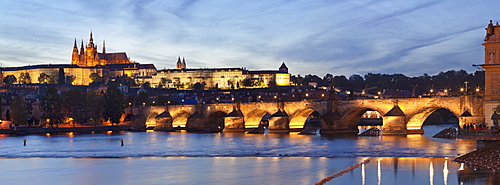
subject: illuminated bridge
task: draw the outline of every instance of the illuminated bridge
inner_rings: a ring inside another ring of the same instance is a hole
[[[268,124],[269,132],[273,133],[280,132],[285,133],[303,129],[307,120],[316,120],[321,126],[320,134],[337,133],[358,133],[358,121],[365,112],[370,110],[379,112],[382,116],[382,134],[386,135],[393,134],[423,134],[422,126],[425,120],[436,110],[442,108],[448,110],[458,118],[460,126],[466,123],[485,123],[485,118],[482,97],[470,95],[469,96],[450,97],[380,99],[332,100],[314,101],[308,100],[289,102],[266,102],[232,103],[156,106],[134,109],[132,124],[136,126],[149,127],[159,130],[165,130],[173,128],[184,128],[189,131],[201,131],[220,128],[225,132],[244,132],[258,127],[262,123]],[[131,110],[127,109],[123,117],[127,116]]]

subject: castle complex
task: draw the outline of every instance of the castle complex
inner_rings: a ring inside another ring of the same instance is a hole
[[[278,70],[250,71],[244,68],[205,68],[199,69],[187,68],[185,59],[178,58],[175,69],[169,69],[157,70],[154,64],[142,64],[130,61],[130,60],[125,52],[111,53],[106,52],[105,42],[103,40],[102,52],[99,53],[91,31],[89,41],[85,47],[82,39],[80,50],[77,46],[77,43],[75,38],[72,54],[71,64],[50,64],[1,68],[0,82],[3,83],[5,78],[10,79],[12,84],[28,84],[65,83],[75,85],[88,85],[92,82],[91,75],[99,75],[105,81],[114,80],[118,77],[125,76],[134,80],[136,84],[140,85],[146,83],[150,83],[152,87],[172,88],[183,89],[193,89],[194,85],[198,83],[206,89],[211,88],[231,89],[248,88],[259,88],[268,87],[269,85],[286,86],[290,85],[290,75],[284,62]]]

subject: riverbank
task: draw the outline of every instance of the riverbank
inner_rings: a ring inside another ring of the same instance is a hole
[[[0,129],[0,134],[21,135],[37,134],[66,133],[72,132],[75,133],[87,133],[104,132],[113,131],[111,132],[128,131],[134,131],[134,128],[130,125],[118,125],[114,126],[107,126],[85,127],[70,127],[48,128],[27,128],[5,129]]]

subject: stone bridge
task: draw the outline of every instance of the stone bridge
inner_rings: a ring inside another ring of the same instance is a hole
[[[286,133],[303,129],[307,121],[315,120],[321,123],[320,133],[324,134],[337,133],[358,133],[358,121],[366,111],[371,110],[379,112],[383,119],[382,133],[386,135],[391,134],[423,134],[422,126],[427,117],[439,108],[443,108],[454,114],[459,120],[460,127],[466,123],[485,123],[485,117],[483,111],[483,98],[479,96],[470,96],[450,97],[380,99],[334,100],[313,101],[308,100],[289,102],[266,102],[232,103],[156,106],[126,109],[124,117],[132,111],[132,121],[134,125],[139,126],[154,127],[155,130],[165,130],[179,127],[191,131],[205,131],[222,129],[226,132],[242,132],[257,128],[262,124],[268,124],[269,132],[277,132]]]

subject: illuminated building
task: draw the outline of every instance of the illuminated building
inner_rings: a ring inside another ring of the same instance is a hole
[[[500,26],[497,21],[495,25],[491,20],[486,29],[486,34],[483,45],[484,47],[484,64],[480,65],[484,70],[485,79],[484,104],[484,112],[485,120],[489,120],[495,109],[498,105],[500,100],[500,83],[498,83],[500,80]],[[467,87],[465,89],[461,89],[461,92],[465,91],[466,94],[468,90]]]
[[[136,84],[140,85],[146,83],[150,83],[152,87],[174,88],[181,89],[193,89],[197,83],[201,84],[206,89],[212,88],[231,89],[238,89],[243,87],[250,88],[265,88],[270,84],[278,86],[286,86],[290,85],[290,75],[284,62],[278,70],[250,71],[244,68],[205,68],[191,69],[187,68],[185,59],[178,58],[175,69],[164,69],[158,71],[153,64],[140,64],[133,61],[132,63],[125,52],[113,53],[107,53],[104,41],[101,53],[97,52],[97,46],[93,41],[92,31],[88,43],[84,48],[83,40],[79,50],[75,39],[73,47],[71,64],[49,64],[15,67],[6,67],[1,69],[0,81],[3,82],[3,78],[10,75],[15,77],[13,84],[46,84],[65,83],[75,85],[88,85],[92,82],[90,75],[94,73],[98,74],[104,81],[113,80],[121,76],[126,76],[135,80]]]
[[[269,86],[269,83],[274,83],[278,86],[288,86],[290,83],[290,74],[288,73],[288,69],[284,63],[280,66],[279,70],[251,71],[244,68],[200,68],[194,69],[187,68],[185,60],[179,57],[176,64],[177,69],[167,69],[159,70],[156,74],[152,76],[151,85],[154,87],[158,87],[162,86],[166,88],[191,89],[197,83],[204,85],[205,88],[237,89],[242,88],[246,79],[253,85],[245,87],[256,88],[264,88]]]
[[[75,39],[73,48],[71,64],[76,65],[83,67],[91,67],[99,65],[118,64],[124,64],[131,63],[125,52],[115,53],[106,53],[105,45],[105,41],[103,41],[102,53],[97,53],[97,45],[95,45],[93,41],[92,32],[90,34],[89,42],[84,50],[83,39],[81,43],[81,47],[80,51],[78,51],[76,39]]]

